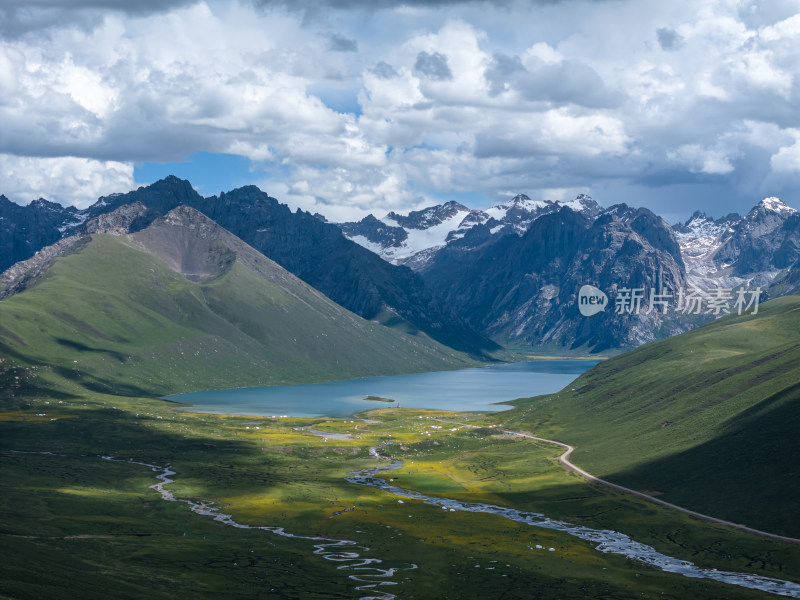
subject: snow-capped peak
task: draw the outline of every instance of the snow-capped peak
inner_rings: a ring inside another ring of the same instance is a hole
[[[792,214],[798,212],[797,210],[785,204],[780,198],[774,197],[767,197],[760,202],[757,208],[762,207],[768,211],[784,215]]]
[[[533,200],[524,194],[518,194],[506,203],[499,204],[484,210],[484,213],[498,221],[502,221],[507,218],[510,212],[517,214],[524,212],[529,213],[536,213],[554,204],[552,201],[541,201]]]
[[[505,202],[483,210],[470,209],[454,201],[410,212],[406,215],[391,212],[381,218],[370,216],[358,222],[339,224],[347,237],[377,253],[385,259],[398,264],[408,264],[418,269],[440,248],[465,237],[474,226],[491,223],[490,234],[512,234],[523,235],[533,221],[546,214],[557,212],[563,207],[568,207],[591,218],[599,214],[601,209],[594,200],[583,194],[569,201],[534,200],[524,194],[518,194]]]
[[[42,209],[51,211],[56,210],[63,210],[63,207],[59,204],[47,200],[43,198],[39,198],[30,202],[30,206],[38,209]]]
[[[585,194],[579,194],[574,200],[564,201],[558,201],[555,203],[559,206],[565,206],[576,212],[584,213],[585,215],[593,218],[598,216],[602,209],[593,199],[593,198]]]
[[[714,219],[697,210],[684,224],[679,224],[674,228],[679,239],[683,238],[687,239],[692,238],[707,238],[712,240],[725,231],[726,231],[726,226],[714,221]]]

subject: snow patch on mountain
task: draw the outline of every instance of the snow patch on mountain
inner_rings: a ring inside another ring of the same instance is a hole
[[[738,215],[733,215],[717,221],[698,211],[693,214],[687,222],[674,228],[686,268],[687,282],[691,285],[704,289],[721,285],[725,286],[742,284],[742,281],[735,281],[729,278],[725,271],[726,267],[716,265],[713,260],[713,255],[729,237],[733,234],[735,225],[740,221]]]
[[[767,197],[757,204],[743,217],[735,214],[716,220],[698,211],[685,223],[674,226],[687,272],[687,282],[703,289],[710,289],[715,287],[732,288],[739,286],[760,286],[767,285],[797,258],[798,236],[800,232],[797,227],[798,211],[775,197]]]
[[[452,242],[461,239],[474,227],[491,222],[491,235],[515,234],[521,237],[528,230],[532,222],[542,216],[567,207],[594,219],[603,210],[589,196],[581,195],[569,201],[534,200],[523,194],[518,194],[507,202],[482,210],[470,209],[454,201],[412,212],[406,215],[391,212],[380,219],[370,214],[360,221],[338,224],[349,239],[380,255],[384,259],[396,264],[404,264],[416,270],[421,269],[437,251]]]
[[[799,212],[797,210],[785,204],[780,198],[774,197],[768,197],[763,199],[760,204],[764,209],[784,215],[788,215]]]
[[[458,229],[464,219],[471,211],[465,208],[455,212],[452,216],[442,219],[437,219],[433,216],[427,217],[417,225],[404,227],[407,237],[401,245],[397,246],[382,247],[374,242],[367,241],[369,245],[362,243],[362,239],[366,240],[366,236],[355,236],[350,239],[375,252],[391,262],[400,263],[422,251],[443,247],[446,243],[450,233]],[[388,215],[379,221],[395,227],[400,224],[394,219]]]

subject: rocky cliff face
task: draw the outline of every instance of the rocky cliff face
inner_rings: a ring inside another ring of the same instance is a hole
[[[40,249],[30,258],[17,262],[0,274],[0,300],[11,295],[18,293],[34,284],[50,268],[57,258],[78,252],[89,242],[89,235],[95,233],[103,233],[117,235],[127,234],[131,229],[131,225],[146,212],[146,208],[140,202],[122,207],[110,213],[96,217],[84,223],[82,219],[71,221],[69,229],[76,232]],[[57,212],[57,208],[51,207],[51,212]]]
[[[142,202],[134,202],[130,204],[122,205],[108,213],[101,214],[88,220],[86,223],[76,228],[77,234],[81,235],[98,234],[121,235],[127,234],[133,230],[140,229],[139,225],[148,213],[147,207]]]
[[[700,288],[709,289],[716,287],[730,288],[740,286],[765,288],[777,279],[783,279],[786,271],[800,259],[800,214],[778,198],[765,198],[743,217],[734,213],[717,220],[697,211],[686,223],[673,226],[687,267],[689,281]],[[772,295],[779,288],[773,288]]]
[[[713,256],[714,263],[720,267],[730,269],[731,274],[742,277],[789,268],[800,256],[800,214],[777,198],[765,198],[736,224],[731,235],[720,247]]]
[[[712,281],[719,282],[720,286],[728,283],[725,276],[714,262],[712,258],[714,254],[732,235],[735,227],[741,219],[740,215],[734,213],[717,220],[697,210],[685,223],[679,223],[673,227],[676,234],[686,268],[689,283],[702,288],[707,288]],[[731,285],[741,282],[735,281]]]
[[[511,344],[555,345],[599,351],[621,347],[632,347],[664,335],[686,330],[689,326],[660,312],[660,306],[646,314],[647,305],[644,301],[639,312],[615,312],[613,303],[618,292],[624,288],[665,289],[676,290],[686,285],[685,272],[677,242],[668,225],[645,209],[632,209],[622,205],[593,220],[566,207],[535,220],[522,237],[510,234],[497,238],[487,225],[474,227],[464,238],[439,251],[432,262],[422,273],[429,285],[465,315],[473,326]],[[578,311],[578,290],[587,283],[605,291],[613,304],[604,311],[588,318]]]
[[[56,242],[85,221],[87,217],[80,211],[72,207],[64,208],[60,205],[40,198],[23,207],[12,202],[0,194],[0,273],[16,262],[30,258],[40,249]]]
[[[65,256],[79,251],[85,244],[87,240],[86,236],[75,235],[64,238],[55,243],[36,252],[31,258],[17,262],[0,274],[0,300],[23,291],[37,282],[50,267],[58,257]]]

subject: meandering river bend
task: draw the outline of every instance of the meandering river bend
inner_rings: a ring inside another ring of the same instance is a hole
[[[435,497],[395,486],[378,474],[402,468],[403,462],[381,456],[378,451],[380,447],[370,447],[369,454],[382,463],[373,467],[352,473],[345,479],[350,483],[377,488],[393,495],[454,511],[491,514],[531,526],[560,531],[595,544],[595,548],[598,552],[617,554],[664,571],[692,578],[706,579],[792,598],[800,598],[800,584],[793,582],[746,573],[740,573],[700,567],[689,561],[670,557],[645,544],[637,542],[625,534],[611,530],[598,530],[548,518],[543,514],[483,503],[466,502],[444,497]],[[355,591],[368,593],[360,596],[360,600],[394,600],[398,596],[380,588],[397,585],[392,579],[398,573],[419,568],[415,563],[398,566],[385,566],[380,558],[365,556],[369,548],[352,540],[300,535],[287,532],[282,526],[254,526],[237,522],[228,514],[223,513],[210,502],[200,502],[176,497],[166,486],[174,482],[171,465],[163,466],[102,455],[103,460],[133,464],[150,468],[158,481],[151,486],[165,501],[186,503],[194,513],[209,517],[231,527],[264,531],[284,537],[311,541],[314,553],[327,560],[342,563],[336,568],[346,572],[349,579],[356,583]],[[34,454],[58,457],[67,455],[44,452],[11,451],[23,454]]]

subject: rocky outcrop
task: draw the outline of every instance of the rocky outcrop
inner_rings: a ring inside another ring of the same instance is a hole
[[[75,233],[40,249],[30,258],[15,263],[0,274],[0,299],[20,292],[34,284],[50,267],[57,258],[78,252],[88,243],[90,234],[102,234],[123,235],[129,233],[133,224],[146,212],[146,208],[140,202],[129,205],[125,205],[110,213],[98,216],[84,223],[82,219],[69,222],[75,225],[69,229]],[[48,210],[56,213],[62,207],[49,203]]]
[[[63,239],[36,252],[33,257],[16,263],[0,274],[0,300],[25,290],[39,280],[47,271],[57,258],[78,252],[88,241],[87,236],[75,235]]]
[[[140,229],[139,224],[148,212],[147,208],[140,202],[134,202],[127,205],[123,205],[109,213],[99,215],[87,221],[84,225],[79,227],[78,231],[80,235],[98,234],[121,235],[127,234],[134,230]]]

